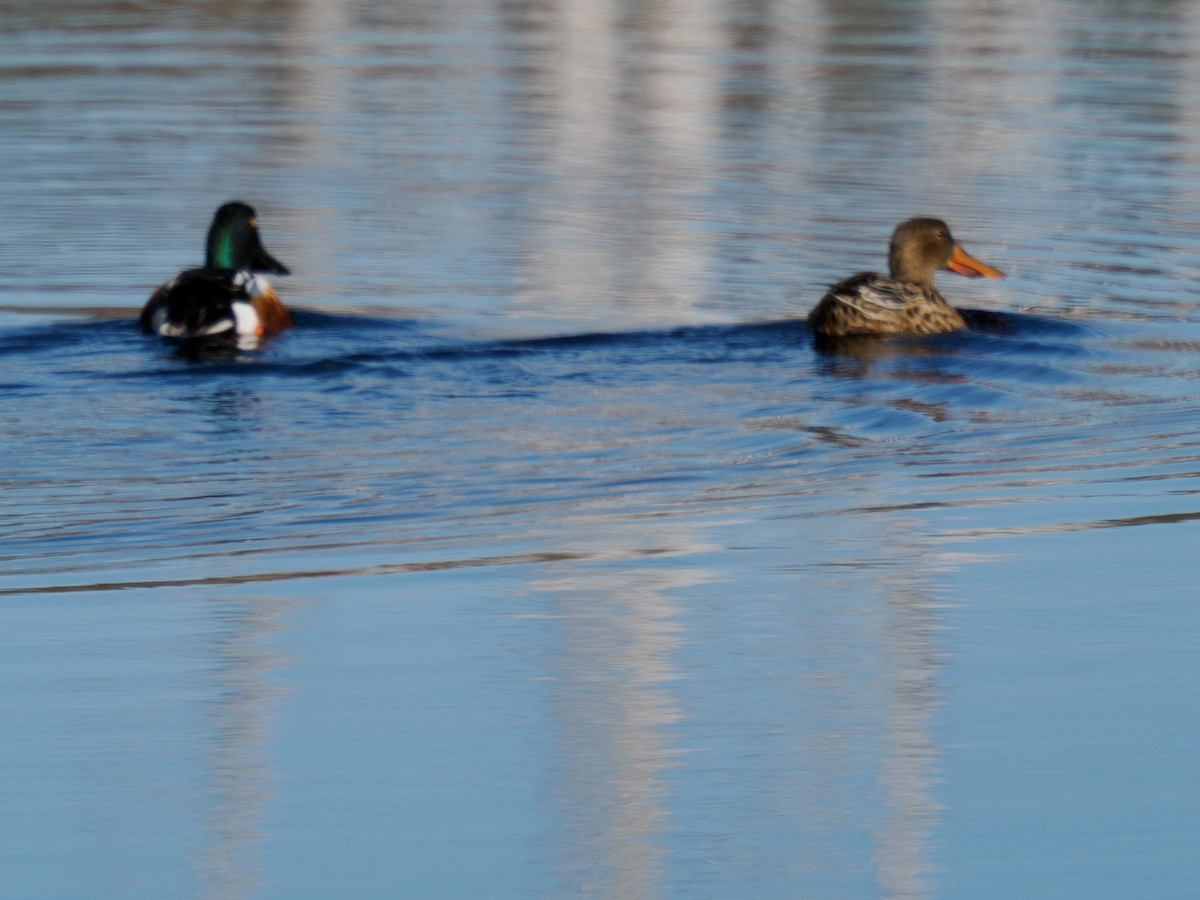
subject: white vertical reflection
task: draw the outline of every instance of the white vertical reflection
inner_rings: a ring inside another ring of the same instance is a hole
[[[547,660],[560,750],[558,772],[547,786],[562,827],[555,860],[560,885],[605,897],[648,897],[665,896],[666,855],[671,844],[670,791],[664,776],[678,762],[670,728],[682,715],[671,685],[678,676],[675,657],[681,637],[678,619],[682,611],[672,592],[704,583],[709,576],[687,564],[650,570],[636,563],[611,562],[604,564],[579,564],[534,582],[534,587],[549,596],[560,625],[555,654]],[[661,543],[665,536],[657,529],[634,528],[636,535],[611,533],[601,541]]]
[[[931,844],[940,808],[932,793],[940,754],[929,729],[941,702],[936,574],[949,564],[912,534],[917,522],[879,517],[879,533],[864,541],[859,520],[848,544],[871,554],[870,559],[847,558],[829,567],[803,567],[794,597],[729,596],[695,606],[715,575],[687,561],[706,558],[715,550],[657,519],[653,533],[630,521],[610,520],[584,538],[597,555],[593,562],[568,562],[532,582],[557,620],[555,650],[545,662],[559,749],[546,783],[549,804],[560,819],[554,849],[560,888],[610,897],[664,898],[696,875],[676,868],[680,858],[705,857],[722,877],[762,870],[764,890],[788,884],[801,892],[829,883],[850,884],[873,880],[891,897],[921,897],[930,895]],[[845,534],[835,533],[829,542],[810,535],[805,555],[844,554]],[[630,548],[675,547],[673,560],[647,567]],[[685,809],[704,811],[704,821],[681,818]],[[861,850],[855,833],[871,839]],[[565,542],[578,548],[579,534]]]
[[[939,559],[920,540],[912,541],[910,527],[918,523],[904,522],[905,534],[899,534],[893,525],[882,538],[908,560],[897,572],[888,572],[884,626],[878,637],[882,656],[886,661],[882,707],[884,717],[880,779],[886,797],[887,819],[875,835],[874,859],[877,881],[889,897],[913,898],[930,896],[931,842],[941,807],[931,794],[937,777],[940,752],[930,733],[931,719],[942,701],[938,673],[940,666],[935,641],[938,624],[931,577]]]
[[[279,86],[289,108],[286,131],[279,139],[304,185],[303,214],[293,213],[285,221],[271,222],[272,233],[287,237],[298,254],[296,261],[283,260],[292,268],[295,278],[287,287],[304,291],[304,304],[315,305],[330,288],[323,274],[336,269],[332,256],[340,247],[336,237],[344,228],[349,174],[361,172],[355,149],[348,146],[344,121],[352,104],[351,83],[357,71],[345,61],[354,58],[356,48],[351,41],[353,27],[349,5],[341,0],[293,0],[283,24],[286,70],[281,74]]]
[[[680,321],[694,315],[707,279],[711,242],[697,226],[693,200],[716,156],[722,25],[714,2],[700,2],[677,8],[631,8],[615,1],[564,0],[556,5],[535,47],[523,105],[536,109],[536,130],[529,138],[542,176],[537,224],[532,228],[522,268],[524,285],[516,300],[519,310],[559,310],[574,319],[595,317],[618,308],[629,319]]]
[[[278,690],[269,682],[269,674],[282,665],[274,653],[264,646],[266,636],[279,627],[279,611],[274,603],[263,598],[215,599],[209,604],[220,624],[209,651],[211,668],[207,681],[209,727],[205,758],[208,780],[209,806],[203,821],[203,842],[195,862],[200,897],[232,899],[257,896],[264,883],[264,865],[259,848],[263,835],[264,807],[271,797],[272,758],[267,750],[270,739],[268,724]]]

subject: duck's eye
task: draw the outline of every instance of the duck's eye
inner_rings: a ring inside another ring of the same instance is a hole
[[[945,231],[939,230],[936,233],[936,237],[940,238],[944,238],[947,236],[946,235]]]

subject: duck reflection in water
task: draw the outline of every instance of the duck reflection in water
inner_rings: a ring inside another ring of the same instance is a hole
[[[967,321],[963,313],[950,305],[934,285],[934,273],[943,269],[971,277],[1004,278],[1004,273],[975,259],[955,240],[945,222],[931,218],[914,218],[899,225],[893,233],[889,256],[890,272],[888,277],[869,272],[857,274],[834,285],[810,313],[807,323],[819,339],[872,335],[926,335],[955,331],[966,327]]]

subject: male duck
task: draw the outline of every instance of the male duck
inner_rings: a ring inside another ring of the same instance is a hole
[[[208,233],[205,267],[184,271],[155,291],[141,312],[140,325],[143,331],[177,339],[193,339],[225,336],[258,338],[283,331],[292,325],[291,316],[267,280],[255,272],[288,275],[291,271],[262,248],[255,210],[244,203],[230,201],[216,211]]]
[[[832,337],[867,334],[931,334],[957,330],[966,326],[966,321],[960,312],[948,304],[933,283],[936,270],[945,269],[970,277],[1004,278],[1004,273],[973,258],[956,242],[945,222],[931,218],[914,218],[896,227],[890,246],[890,278],[873,273],[860,273],[833,285],[809,315],[808,324],[817,333]]]

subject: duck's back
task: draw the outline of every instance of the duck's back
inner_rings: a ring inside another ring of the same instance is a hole
[[[934,287],[900,281],[874,273],[860,273],[833,285],[809,315],[808,324],[815,331],[831,337],[861,334],[932,334],[956,330],[965,326],[966,322],[958,311],[949,305]]]
[[[235,280],[234,273],[216,272],[204,269],[195,269],[183,272],[171,281],[158,288],[144,307],[140,319],[141,328],[145,331],[171,337],[198,337],[213,336],[237,330],[236,302],[249,302],[245,291]]]

